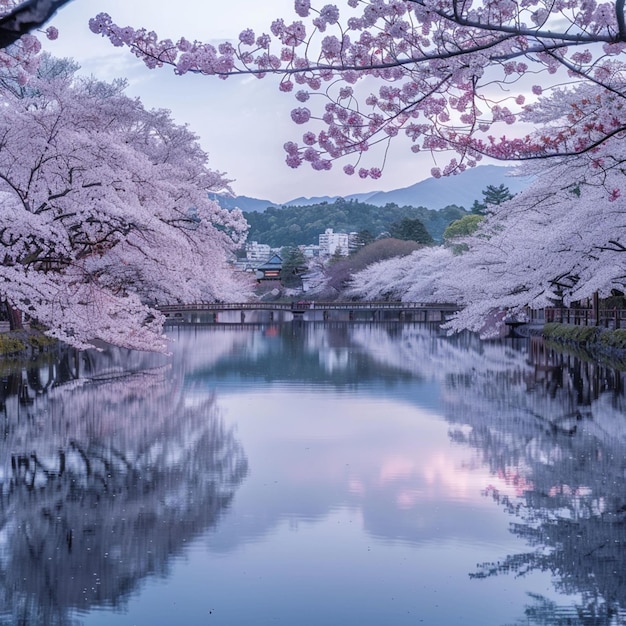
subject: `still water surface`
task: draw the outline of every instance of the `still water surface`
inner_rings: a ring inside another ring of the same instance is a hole
[[[295,324],[174,329],[171,358],[114,350],[70,355],[37,367],[4,372],[1,401],[4,435],[1,443],[0,624],[36,625],[359,625],[508,626],[560,624],[613,625],[626,623],[626,553],[626,421],[623,374],[586,361],[559,355],[535,340],[482,343],[473,336],[446,337],[428,325]]]

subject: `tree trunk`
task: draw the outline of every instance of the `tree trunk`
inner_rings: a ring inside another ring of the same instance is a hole
[[[598,326],[600,325],[600,314],[599,299],[599,295],[596,291],[593,295],[593,316],[595,320],[595,325]]]
[[[17,330],[23,330],[23,318],[21,310],[16,309],[9,304],[9,302],[5,302],[6,307],[8,315],[10,326],[10,330],[14,331]]]

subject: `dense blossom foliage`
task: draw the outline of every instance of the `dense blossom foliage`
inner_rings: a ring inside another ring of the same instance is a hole
[[[440,247],[422,248],[405,257],[397,257],[372,264],[354,275],[351,286],[350,295],[376,301],[391,300],[414,301],[428,303],[458,302],[461,296],[461,291],[448,281],[448,267],[454,263],[455,256],[450,248]]]
[[[624,182],[623,147],[618,139],[611,139],[593,154],[580,155],[577,159],[554,160],[526,169],[538,175],[534,185],[503,204],[490,206],[488,214],[472,236],[458,240],[465,252],[455,255],[460,246],[422,250],[401,261],[391,260],[372,266],[354,277],[353,293],[366,298],[388,297],[405,300],[431,302],[454,301],[464,306],[450,324],[450,328],[481,330],[494,310],[507,309],[513,313],[527,306],[536,309],[562,303],[566,305],[592,297],[597,292],[601,297],[626,290],[626,216],[620,195]]]
[[[48,328],[50,334],[82,349],[96,339],[138,349],[163,349],[162,317],[153,305],[173,302],[241,298],[241,288],[225,265],[230,251],[243,240],[247,225],[239,211],[223,211],[207,194],[228,187],[224,176],[207,168],[207,157],[187,127],[174,124],[167,110],[147,111],[139,101],[125,96],[123,80],[110,84],[75,76],[71,64],[45,59],[25,87],[5,69],[0,96],[0,204],[2,215],[0,235],[3,263],[0,267],[1,297]]]
[[[381,176],[380,163],[361,166],[360,162],[370,147],[404,134],[414,152],[455,149],[460,155],[443,169],[433,168],[434,176],[456,172],[474,164],[483,154],[500,159],[530,159],[588,151],[624,130],[624,121],[626,22],[623,2],[598,2],[594,0],[524,0],[518,3],[507,0],[347,0],[347,6],[315,6],[308,0],[295,0],[296,21],[279,18],[271,23],[270,34],[244,30],[236,40],[216,46],[198,41],[161,39],[152,31],[118,26],[104,12],[91,20],[91,30],[109,38],[115,46],[127,46],[150,67],[173,66],[178,74],[196,72],[223,78],[236,74],[281,74],[281,91],[293,93],[299,105],[292,111],[292,120],[305,128],[301,140],[285,143],[286,162],[294,168],[307,161],[316,170],[329,169],[333,161],[348,156],[344,171],[364,178]],[[528,121],[531,131],[525,136],[516,123]],[[535,133],[531,126],[547,123]]]

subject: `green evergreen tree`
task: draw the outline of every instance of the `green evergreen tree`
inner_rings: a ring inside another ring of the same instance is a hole
[[[420,219],[406,217],[401,220],[390,225],[389,230],[391,237],[402,240],[415,241],[422,244],[429,245],[434,244],[433,239]]]
[[[489,185],[482,192],[483,198],[483,202],[474,201],[472,208],[472,213],[481,215],[485,215],[488,210],[488,206],[498,205],[513,198],[513,194],[511,194],[509,188],[502,184],[497,187]]]
[[[282,284],[286,287],[296,288],[302,285],[302,274],[305,273],[308,267],[306,259],[301,250],[297,247],[286,247],[281,250],[281,256],[283,261],[280,278]]]
[[[322,203],[304,206],[271,207],[262,212],[243,212],[250,226],[248,238],[278,248],[285,246],[307,245],[317,243],[319,235],[327,228],[331,228],[336,232],[355,232],[368,231],[376,241],[382,233],[388,232],[390,223],[397,222],[406,217],[419,219],[436,242],[441,240],[444,229],[450,222],[467,214],[463,208],[453,205],[437,210],[420,207],[387,205],[383,208],[354,200],[339,199],[332,203]]]

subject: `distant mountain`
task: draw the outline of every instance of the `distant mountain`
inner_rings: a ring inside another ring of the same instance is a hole
[[[511,176],[515,168],[486,165],[469,169],[458,175],[436,179],[430,178],[408,187],[391,191],[374,193],[368,197],[367,202],[377,206],[383,206],[389,203],[393,203],[399,206],[422,206],[432,209],[439,209],[453,205],[462,206],[469,210],[475,200],[482,200],[482,191],[489,185],[498,186],[503,183],[514,194],[526,188],[530,183],[530,178]]]
[[[325,202],[332,203],[342,196],[323,196],[321,197],[313,197],[309,198],[305,197],[299,197],[284,203],[284,206],[308,206],[320,204]],[[370,193],[352,194],[346,198],[349,199],[361,202],[369,202],[369,198],[382,192],[375,191]]]
[[[510,176],[515,168],[488,165],[469,169],[459,175],[439,178],[430,178],[401,189],[389,191],[376,191],[349,195],[344,198],[381,207],[391,203],[400,206],[424,207],[437,210],[454,205],[461,206],[469,210],[476,200],[482,200],[482,191],[489,185],[498,186],[503,183],[514,194],[526,188],[532,179],[525,177]],[[326,196],[309,198],[299,197],[282,204],[278,204],[271,201],[242,196],[230,197],[212,193],[212,198],[217,200],[223,208],[231,209],[237,207],[246,212],[262,212],[269,207],[292,206],[311,206],[325,203],[333,204],[340,196]]]
[[[250,212],[263,212],[269,207],[276,207],[281,205],[268,200],[258,199],[245,196],[235,196],[235,197],[218,194],[209,194],[210,198],[217,201],[222,208],[229,209],[239,208],[243,211]]]

